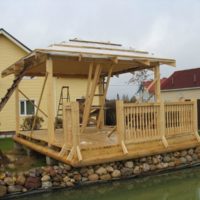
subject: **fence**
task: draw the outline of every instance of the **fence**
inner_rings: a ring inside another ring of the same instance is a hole
[[[188,133],[197,131],[197,123],[196,103],[193,101],[184,102],[162,103],[123,103],[122,101],[118,101],[116,105],[117,114],[117,130],[119,135],[119,139],[127,143],[143,141],[147,141],[161,138],[166,136],[170,136],[184,133],[188,132]]]

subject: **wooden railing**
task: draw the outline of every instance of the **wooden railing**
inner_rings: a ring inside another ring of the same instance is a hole
[[[82,159],[82,157],[80,149],[80,132],[79,113],[79,106],[78,102],[65,102],[63,106],[63,122],[64,140],[64,145],[60,153],[64,152],[66,150],[70,150],[70,152],[68,156],[68,159],[72,159],[73,155],[75,154],[77,155],[79,160],[81,161]]]
[[[189,101],[187,102],[166,103],[165,106],[165,121],[166,133],[165,131],[166,136],[185,133],[195,131],[194,117],[194,102]]]
[[[117,129],[119,141],[122,141],[126,143],[154,140],[155,139],[161,139],[167,148],[166,137],[186,133],[197,133],[197,123],[196,102],[194,101],[181,102],[167,103],[123,103],[123,101],[117,101],[116,106],[117,125]]]

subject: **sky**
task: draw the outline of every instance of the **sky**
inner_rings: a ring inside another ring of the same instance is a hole
[[[161,77],[167,77],[175,70],[190,68],[200,67],[200,0],[0,0],[0,27],[6,30],[26,45],[32,49],[41,47],[45,47],[53,43],[64,41],[73,38],[78,38],[91,40],[108,41],[120,43],[126,46],[141,50],[146,50],[157,55],[164,57],[177,59],[177,67],[161,66]],[[129,96],[134,95],[135,87],[127,83],[132,75],[126,74],[112,80],[109,90],[109,97],[115,97],[117,93],[121,94],[128,94]]]

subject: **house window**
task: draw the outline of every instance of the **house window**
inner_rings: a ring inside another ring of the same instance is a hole
[[[20,100],[20,115],[34,115],[35,113],[35,108],[33,104],[35,104],[35,101],[34,100],[28,101],[30,100]]]

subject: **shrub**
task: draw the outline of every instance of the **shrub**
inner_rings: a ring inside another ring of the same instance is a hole
[[[31,116],[29,116],[23,119],[23,122],[21,126],[22,130],[31,130],[32,128],[33,123],[35,116],[33,115]],[[33,130],[38,130],[40,129],[42,125],[41,125],[44,121],[42,117],[38,117],[37,115],[35,123]]]
[[[55,119],[55,128],[58,129],[63,128],[63,120],[61,118],[57,117]]]

